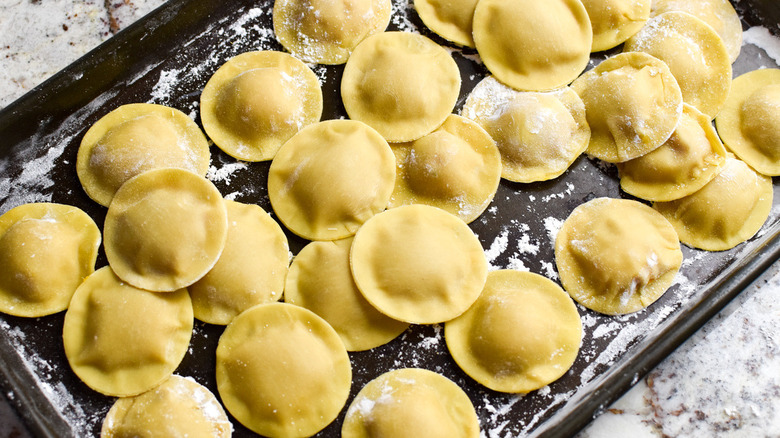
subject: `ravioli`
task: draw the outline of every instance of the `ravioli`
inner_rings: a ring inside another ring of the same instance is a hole
[[[579,96],[569,87],[543,93],[537,92],[519,92],[500,83],[492,76],[488,76],[477,84],[468,97],[461,113],[480,124],[495,140],[501,155],[502,169],[501,177],[510,181],[527,183],[548,180],[561,176],[589,145],[590,129],[586,117],[585,107]]]
[[[158,292],[174,291],[192,284],[208,273],[217,261],[225,246],[228,226],[226,206],[220,193],[212,183],[204,178],[185,170],[170,168],[150,170],[133,178],[122,186],[109,207],[104,226],[105,251],[109,264],[120,278],[137,287]]]
[[[160,385],[148,391],[133,397],[120,398],[113,405],[103,421],[100,438],[140,437],[149,438],[164,438],[177,436],[191,438],[229,438],[232,434],[232,426],[225,412],[213,393],[193,379],[174,375]]]
[[[644,52],[654,56],[666,63],[677,81],[682,93],[683,101],[695,107],[713,119],[723,106],[729,93],[732,74],[731,61],[722,39],[712,28],[698,18],[683,12],[667,12],[650,19],[647,25],[625,43],[624,50],[628,52]]]
[[[100,231],[94,221],[84,212],[76,207],[52,203],[31,203],[18,206],[0,215],[0,312],[20,317],[40,317],[66,310],[77,287],[94,270],[101,239]]]
[[[668,201],[684,197],[700,189],[717,175],[725,161],[726,151],[711,122],[710,118],[689,105],[684,104],[683,114],[673,134],[662,146],[643,156],[617,165],[620,173],[620,184],[622,189],[628,193],[639,198],[652,201]]]
[[[474,408],[468,396],[459,386],[447,378],[432,371],[418,368],[404,368],[387,372],[375,378],[363,387],[348,408],[341,432],[342,438],[403,438],[408,437],[447,438],[476,438],[480,436],[479,421]]]
[[[312,70],[299,60],[286,53],[271,51],[245,52],[230,59],[213,74],[203,89],[200,100],[201,118],[206,133],[221,150],[236,159],[253,162],[270,160],[284,143],[302,128],[320,120],[323,107],[322,91],[317,77]]]
[[[443,38],[463,46],[474,48],[475,44],[472,36],[473,30],[472,24],[477,0],[414,0],[414,7],[423,23],[431,30]]]
[[[368,301],[381,312],[395,319],[411,323],[426,324],[442,323],[463,313],[479,296],[487,275],[487,262],[480,242],[465,222],[439,208],[423,205],[408,205],[388,210],[367,221],[355,236],[350,255],[352,273],[359,290]]]
[[[515,89],[529,91],[543,91],[555,89],[568,84],[583,72],[589,62],[593,35],[587,11],[579,0],[480,0],[475,9],[473,23],[473,36],[477,50],[486,67],[498,80]]]
[[[586,151],[590,155],[611,163],[624,162],[646,154],[661,146],[672,134],[682,114],[682,94],[676,80],[664,62],[646,53],[621,53],[604,61],[572,83],[571,88],[581,97],[586,109],[587,122],[591,130],[590,141]]]
[[[194,314],[197,319],[211,324],[226,325],[242,311],[257,304],[272,302],[281,299],[289,261],[289,249],[286,235],[276,221],[259,206],[225,200],[227,209],[228,229],[225,247],[213,268],[202,278],[187,288],[193,301]]]
[[[773,194],[772,179],[756,172],[745,163],[733,157],[729,157],[720,173],[702,189],[684,198],[670,202],[654,203],[653,207],[671,222],[678,234],[681,242],[691,247],[712,251],[720,251],[730,249],[751,238],[757,233],[766,221],[772,208]]]
[[[273,26],[275,35],[281,44],[295,56],[308,63],[333,64],[344,64],[356,46],[368,36],[384,31],[390,20],[392,9],[391,0],[276,0],[273,6]]]
[[[188,349],[193,327],[192,305],[185,288],[164,295],[136,288],[118,278],[109,267],[103,267],[87,277],[74,293],[70,306],[65,314],[63,329],[63,341],[65,354],[74,373],[90,388],[105,395],[122,397],[138,395],[155,387],[171,376],[184,357]]]
[[[441,126],[434,131],[413,142],[404,144],[393,144],[392,149],[396,157],[397,173],[394,190],[389,201],[389,208],[416,203],[430,205],[443,209],[457,216],[468,223],[474,220],[482,214],[495,196],[501,176],[501,156],[492,137],[474,121],[455,115],[450,115]]]
[[[780,176],[780,113],[780,69],[759,69],[739,76],[733,81],[732,90],[722,111],[715,119],[717,130],[729,150],[760,173],[769,176]]]
[[[287,278],[284,295],[285,302],[307,308],[323,318],[337,331],[348,351],[361,351],[370,349],[386,344],[401,334],[409,325],[386,316],[369,304],[359,291],[353,279],[349,262],[349,255],[353,237],[334,241],[309,243],[297,254],[292,263]]]
[[[561,282],[565,290],[580,304],[597,312],[614,315],[636,312],[655,302],[670,286],[681,265],[683,257],[677,234],[666,218],[648,206],[633,200],[597,198],[576,207],[564,222],[556,238],[555,247],[555,259]]]
[[[579,350],[583,332],[579,314],[572,299],[554,282],[538,274],[511,270],[490,271],[484,290],[478,300],[466,313],[445,324],[445,337],[448,348],[454,360],[464,372],[481,384],[495,391],[511,393],[526,393],[543,387],[563,376],[575,361]]]
[[[155,104],[135,103],[120,106],[95,122],[85,134],[78,149],[76,167],[79,180],[88,196],[101,205],[108,207],[115,193],[124,182],[136,175],[155,168],[178,167],[205,177],[209,166],[210,154],[208,141],[196,123],[185,114],[177,109]]]
[[[406,142],[415,140],[433,131],[452,113],[459,94],[461,81],[460,72],[454,60],[446,50],[431,40],[421,35],[404,32],[386,32],[369,37],[359,44],[346,64],[341,83],[341,96],[346,111],[351,119],[361,121],[376,129],[388,142]]]
[[[273,437],[301,437],[314,435],[334,420],[346,402],[351,385],[351,367],[348,354],[337,333],[329,324],[308,309],[284,303],[270,303],[256,306],[243,312],[230,323],[220,338],[216,352],[216,375],[219,394],[227,410],[242,424],[258,434]]]
[[[332,120],[315,124],[304,129],[285,144],[271,163],[268,179],[268,193],[271,204],[279,220],[293,233],[310,240],[335,240],[353,235],[364,222],[386,208],[393,189],[396,176],[394,156],[389,146],[379,133],[362,122],[350,120]]]
[[[650,17],[652,0],[581,0],[589,15],[593,31],[592,52],[604,51],[613,48],[622,43],[641,29]]]

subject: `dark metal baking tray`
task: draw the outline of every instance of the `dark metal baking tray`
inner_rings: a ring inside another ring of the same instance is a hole
[[[0,112],[0,214],[17,205],[35,201],[53,201],[79,206],[102,225],[106,210],[89,200],[79,185],[75,170],[75,155],[82,135],[91,124],[118,105],[135,102],[152,102],[173,106],[198,119],[198,101],[201,89],[212,73],[227,59],[242,52],[261,49],[282,50],[271,34],[271,0],[171,0]],[[676,283],[659,301],[637,314],[615,317],[600,315],[579,307],[585,330],[581,352],[570,372],[553,384],[522,397],[488,391],[463,374],[448,355],[440,326],[415,326],[389,344],[370,351],[351,354],[354,378],[350,399],[367,382],[386,370],[414,366],[436,370],[460,384],[471,398],[480,417],[485,436],[566,436],[575,433],[673,350],[780,256],[780,202],[775,184],[775,204],[769,219],[756,237],[730,251],[712,253],[683,248],[685,262]],[[98,435],[102,418],[114,400],[91,391],[70,371],[61,342],[63,314],[29,320],[0,314],[0,381],[34,434],[46,437]],[[525,185],[502,182],[492,206],[471,226],[481,239],[492,267],[526,269],[557,279],[552,257],[555,230],[577,204],[598,196],[628,197],[619,190],[615,168],[582,156],[567,173],[553,181]],[[239,163],[213,147],[210,177],[225,195],[242,202],[256,203],[271,212],[264,184],[269,163]],[[452,46],[426,30],[414,11],[411,0],[394,0],[394,16],[389,29],[416,30],[449,47],[464,76],[458,109],[471,88],[487,73],[474,52]],[[222,327],[196,322],[190,350],[176,373],[193,377],[215,392],[214,353]],[[735,3],[746,27],[761,25],[778,34],[780,5],[770,0],[745,0]],[[343,67],[312,66],[322,81],[325,104],[323,119],[346,117],[337,92]],[[777,66],[762,49],[747,45],[735,66],[735,75],[763,66]],[[317,436],[338,437],[343,414],[338,419]],[[290,235],[291,250],[296,253],[306,242]],[[236,437],[253,435],[234,421]],[[102,254],[97,265],[106,264]]]

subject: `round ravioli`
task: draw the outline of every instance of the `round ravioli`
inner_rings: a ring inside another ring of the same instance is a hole
[[[729,0],[652,0],[651,18],[666,12],[675,11],[685,12],[695,16],[711,26],[718,34],[725,44],[731,63],[736,60],[740,52],[742,44],[742,24],[737,13]]]
[[[582,326],[579,314],[572,299],[554,282],[538,274],[511,270],[490,271],[484,290],[475,304],[464,314],[445,324],[445,337],[448,349],[456,362],[464,372],[481,384],[495,391],[511,393],[526,393],[543,387],[563,376],[576,359],[582,338]]]
[[[302,437],[314,435],[333,421],[346,403],[351,383],[351,367],[348,354],[338,335],[328,323],[309,310],[285,303],[274,303],[255,306],[236,317],[228,326],[220,338],[216,352],[216,374],[218,391],[227,410],[242,424],[258,434],[271,437]]]
[[[720,251],[730,249],[754,236],[766,221],[772,208],[773,194],[772,179],[756,172],[740,160],[729,157],[720,173],[700,190],[684,198],[669,202],[655,203],[653,207],[671,222],[678,234],[681,242],[689,246],[710,251]]]
[[[367,302],[358,289],[353,279],[349,262],[349,255],[353,237],[335,241],[313,242],[306,245],[296,256],[292,262],[285,286],[285,302],[307,308],[323,318],[334,328],[341,338],[348,351],[363,351],[388,343],[406,330],[409,324],[395,320],[381,313]]]
[[[120,186],[130,178],[151,169],[172,167],[181,168],[205,177],[208,170],[210,159],[209,145],[205,136],[196,123],[185,114],[177,109],[155,104],[138,103],[121,106],[108,113],[91,126],[82,139],[77,154],[77,174],[81,184],[88,196],[99,204],[107,207]]]
[[[368,36],[384,31],[390,21],[392,6],[390,0],[276,0],[273,5],[273,26],[274,32],[280,43],[295,56],[309,63],[332,64],[344,64],[356,46]]]
[[[229,438],[232,434],[232,426],[224,410],[212,392],[192,379],[174,375],[158,386],[137,396],[121,398],[114,403],[103,421],[100,438],[140,437],[149,438],[185,437],[190,438]]]
[[[452,113],[459,94],[461,78],[457,64],[445,49],[422,35],[405,32],[386,32],[369,37],[358,46],[346,64],[341,84],[341,93],[344,106],[350,118],[364,122],[376,130],[389,142],[402,142],[413,141],[434,130]]]
[[[342,438],[395,438],[416,437],[439,438],[478,438],[480,434],[479,421],[474,408],[467,394],[456,384],[447,378],[432,371],[416,368],[403,368],[384,373],[371,381],[362,388],[348,408],[341,432]]]
[[[584,104],[578,95],[571,88],[566,87],[550,92],[519,92],[500,83],[492,76],[488,76],[475,86],[467,99],[461,114],[479,123],[495,140],[501,155],[502,169],[501,177],[510,181],[527,183],[552,179],[562,175],[588,146],[590,135]]]
[[[655,302],[668,289],[681,265],[683,257],[677,234],[671,224],[660,214],[648,206],[636,201],[606,198],[596,198],[577,207],[565,221],[557,236],[555,244],[555,260],[563,288],[578,302],[589,309],[606,314],[626,314],[640,310]]]
[[[641,29],[650,17],[652,0],[581,0],[588,13],[593,31],[592,52],[603,51],[614,47],[622,43]]]
[[[662,146],[643,156],[617,165],[620,173],[620,184],[622,189],[628,193],[639,198],[652,201],[668,201],[684,197],[700,189],[710,181],[720,170],[725,161],[726,151],[711,122],[710,118],[691,106],[684,103],[683,114],[673,134]]]
[[[489,134],[474,121],[453,114],[445,120],[443,125],[433,132],[411,143],[391,145],[396,157],[397,173],[394,190],[390,199],[389,208],[410,204],[425,204],[441,208],[457,216],[468,223],[480,216],[489,205],[496,193],[501,176],[501,156],[495,143]]]
[[[354,279],[360,291],[369,302],[383,313],[395,319],[411,323],[432,324],[447,321],[461,314],[476,300],[484,285],[487,274],[487,262],[480,242],[477,237],[462,220],[438,208],[424,205],[408,205],[385,211],[368,221],[356,234],[350,254],[351,266]]]
[[[171,376],[184,357],[188,349],[193,327],[193,317],[191,301],[185,288],[165,295],[136,288],[118,278],[109,267],[104,267],[91,274],[77,289],[65,316],[63,330],[63,340],[66,357],[73,371],[89,387],[105,395],[123,397],[137,395],[152,389]]]
[[[682,96],[679,85],[666,64],[648,53],[621,53],[606,60],[574,81],[570,87],[581,97],[586,109],[587,121],[592,132],[586,152],[604,161],[615,163],[627,161],[648,153],[662,145],[672,134],[682,114]]]
[[[583,72],[589,62],[593,35],[587,11],[579,0],[480,0],[475,9],[473,25],[473,35],[477,51],[488,69],[498,80],[517,90],[537,91],[551,90],[568,84]]]
[[[0,216],[0,312],[23,317],[38,317],[53,314],[66,309],[76,289],[86,277],[94,271],[101,238],[100,230],[90,216],[78,208],[66,205],[50,203],[31,203],[15,207]]]
[[[477,0],[414,0],[414,7],[423,23],[431,30],[440,36],[459,45],[474,48],[475,44],[472,35],[472,26]]]
[[[308,240],[334,240],[354,235],[358,228],[368,219],[386,208],[394,186],[396,174],[394,156],[389,146],[379,133],[362,122],[347,120],[332,120],[315,124],[304,129],[284,145],[271,164],[268,179],[268,189],[270,201],[279,220],[294,233]]]
[[[254,305],[277,301],[281,298],[289,261],[289,251],[287,237],[276,221],[259,206],[246,204],[225,200],[227,211],[228,229],[225,247],[214,267],[202,278],[187,288],[193,301],[194,314],[197,319],[211,324],[226,325],[238,314]]]
[[[119,277],[136,287],[159,292],[173,291],[190,285],[205,275],[216,263],[225,245],[227,234],[227,212],[222,196],[214,185],[204,178],[184,170],[170,168],[150,170],[133,178],[122,186],[109,207],[104,226],[105,251],[109,264]]]
[[[780,69],[759,69],[742,75],[734,79],[729,97],[724,107],[715,120],[718,132],[728,149],[760,173],[770,176],[780,176],[780,104]]]
[[[624,50],[628,52],[646,52],[665,62],[676,79],[682,92],[683,100],[713,118],[718,114],[728,96],[732,77],[731,61],[722,39],[710,26],[692,15],[682,12],[668,12],[650,19],[646,26],[624,43]]]
[[[305,126],[320,121],[323,105],[322,91],[317,77],[312,70],[299,60],[286,53],[273,51],[256,51],[241,54],[230,59],[215,72],[204,87],[200,100],[202,123],[207,134],[219,148],[229,155],[240,160],[256,162],[272,159],[282,144]]]

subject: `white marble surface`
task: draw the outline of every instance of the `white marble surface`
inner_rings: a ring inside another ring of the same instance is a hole
[[[776,264],[761,278],[617,402],[600,415],[579,437],[584,438],[611,437],[712,436],[743,437],[780,436],[780,264]],[[0,0],[0,59],[4,60],[0,74],[0,108],[6,105],[116,32],[163,2],[159,0],[121,0],[113,1],[81,0]],[[5,403],[0,403],[0,438],[21,438],[29,436]]]

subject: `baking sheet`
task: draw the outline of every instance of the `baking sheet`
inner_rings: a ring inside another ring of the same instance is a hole
[[[85,196],[75,174],[75,156],[82,135],[92,123],[121,104],[140,102],[164,104],[184,111],[199,122],[198,98],[209,76],[228,58],[250,50],[281,50],[271,31],[271,1],[233,1],[173,0],[104,44],[0,113],[0,214],[22,203],[46,201],[78,205],[102,225],[106,211]],[[779,256],[780,197],[775,183],[775,203],[769,219],[756,238],[727,252],[712,253],[683,248],[684,264],[673,286],[659,301],[639,313],[615,317],[596,314],[579,306],[585,333],[580,353],[571,371],[553,384],[524,396],[497,393],[480,386],[463,374],[448,355],[441,326],[414,326],[395,341],[367,352],[352,353],[353,383],[350,399],[370,380],[387,370],[405,367],[422,367],[437,371],[458,383],[470,396],[480,418],[484,437],[501,437],[573,433],[644,374]],[[0,369],[4,386],[34,432],[42,436],[96,436],[113,399],[90,390],[70,371],[61,343],[62,314],[28,320],[0,314]],[[503,181],[490,209],[470,226],[480,237],[491,267],[530,270],[558,281],[553,255],[553,241],[558,228],[574,207],[597,196],[628,197],[619,190],[615,167],[583,156],[560,178],[545,183],[519,184]],[[272,212],[265,188],[268,163],[241,163],[213,148],[209,177],[228,199],[257,204]],[[456,113],[470,90],[487,72],[474,51],[455,48],[425,29],[408,0],[395,0],[391,29],[420,32],[448,48],[461,69],[464,81]],[[214,370],[216,344],[223,328],[196,322],[190,350],[176,373],[192,377],[216,393]],[[311,66],[322,82],[325,105],[323,119],[347,117],[337,94],[343,66]],[[735,4],[748,25],[766,26],[777,32],[780,7],[772,1],[742,1]],[[763,48],[747,44],[734,68],[735,75],[763,66],[778,66]],[[337,420],[317,436],[338,437],[344,411]],[[307,242],[290,234],[291,251],[295,253]],[[254,435],[234,421],[236,437]],[[98,267],[107,264],[101,252]]]

